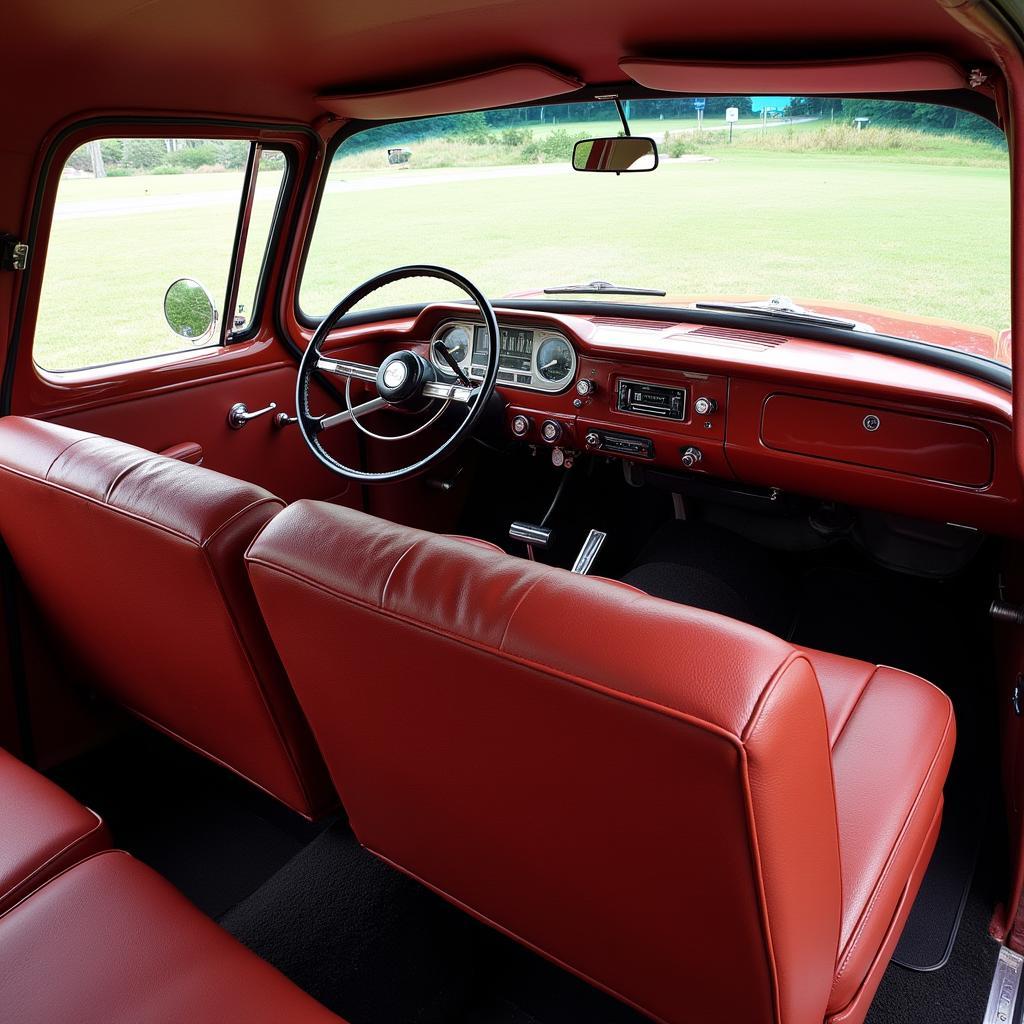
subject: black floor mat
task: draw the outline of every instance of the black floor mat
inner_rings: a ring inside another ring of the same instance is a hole
[[[114,842],[157,870],[210,916],[218,916],[261,885],[320,831],[231,773],[150,730],[138,726],[122,738],[67,763],[51,774],[55,781],[102,816],[112,833]]]
[[[961,802],[945,809],[939,841],[892,959],[894,963],[911,970],[923,972],[935,971],[945,966],[951,954],[968,897],[978,852],[980,819]]]
[[[996,899],[996,875],[988,858],[983,855],[979,862],[948,961],[941,969],[928,972],[909,970],[893,962],[887,968],[868,1015],[866,1024],[980,1024],[984,1017],[988,994],[1000,948],[999,943],[988,935],[988,929]]]

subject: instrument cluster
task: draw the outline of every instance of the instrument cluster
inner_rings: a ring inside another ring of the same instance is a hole
[[[535,391],[558,393],[568,389],[576,373],[577,357],[574,346],[563,334],[544,328],[500,324],[498,383]],[[468,378],[478,380],[483,379],[488,349],[486,330],[482,323],[471,321],[447,321],[439,327],[432,339],[431,352],[438,340]],[[451,369],[434,354],[433,363],[444,379],[452,379]]]

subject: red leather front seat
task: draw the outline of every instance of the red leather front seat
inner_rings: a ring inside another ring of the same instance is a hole
[[[751,626],[640,594],[630,588],[515,559],[483,546],[420,532],[317,502],[298,502],[264,526],[246,557],[259,602],[358,836],[366,847],[477,916],[661,1021],[802,1024],[862,1021],[901,929],[935,843],[954,736],[951,702],[929,683],[904,673],[798,649]]]
[[[0,421],[0,532],[29,591],[54,630],[85,669],[83,677],[148,722],[240,774],[307,817],[316,816],[334,802],[330,782],[258,611],[241,558],[253,535],[284,506],[280,500],[259,487],[120,442],[36,420],[8,416]]]

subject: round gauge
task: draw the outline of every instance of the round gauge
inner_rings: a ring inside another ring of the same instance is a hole
[[[549,337],[540,345],[537,355],[537,369],[542,378],[550,382],[555,382],[563,380],[571,374],[573,363],[573,351],[569,344],[564,338],[556,337]]]
[[[461,363],[465,361],[468,355],[471,342],[469,332],[463,327],[456,325],[446,329],[441,336],[441,341],[456,362]]]

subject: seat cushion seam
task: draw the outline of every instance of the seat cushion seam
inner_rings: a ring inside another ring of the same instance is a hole
[[[878,672],[878,666],[873,666],[871,671],[864,682],[858,694],[845,719],[842,723],[836,735],[835,741],[830,743],[830,749],[834,752],[838,745],[847,727],[857,711],[867,691],[876,677]],[[827,715],[827,704],[826,706],[826,717]]]
[[[63,846],[35,868],[26,876],[0,893],[0,903],[45,871],[53,862],[60,859],[75,847],[84,843],[103,829],[103,822],[99,815],[89,808],[84,808],[92,815],[95,820],[92,827],[81,833]]]
[[[425,538],[421,537],[417,537],[402,553],[396,560],[389,571],[382,587],[380,595],[378,599],[378,607],[384,608],[387,597],[387,592],[394,576],[403,560],[418,546],[425,542]]]

